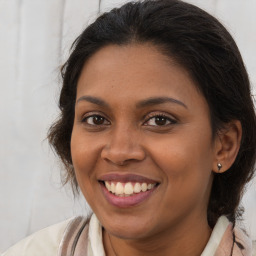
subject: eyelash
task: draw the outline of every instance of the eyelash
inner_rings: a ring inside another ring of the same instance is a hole
[[[149,117],[146,122],[149,122],[151,119],[156,118],[158,117],[163,118],[167,121],[165,122],[169,122],[168,124],[160,125],[152,125],[155,126],[159,127],[163,126],[164,127],[178,123],[177,122],[176,120],[162,113],[158,113],[160,114],[150,114]]]
[[[85,117],[81,120],[82,123],[86,123],[86,125],[93,126],[99,126],[99,127],[103,125],[91,124],[87,123],[86,120],[87,122],[89,118],[92,118],[99,117],[104,119],[104,121],[107,120],[106,118],[101,115],[93,114],[94,115],[90,115]],[[109,121],[108,122],[109,124]]]
[[[150,120],[158,117],[163,118],[164,118],[167,123],[168,121],[168,124],[160,125],[148,125],[146,124],[146,126],[151,126],[164,127],[178,123],[177,122],[175,119],[171,118],[168,116],[162,113],[158,113],[160,114],[150,114],[149,117],[144,124],[150,121]],[[84,117],[81,121],[82,123],[86,123],[86,125],[90,126],[94,126],[101,127],[107,124],[101,124],[99,125],[95,124],[91,124],[87,123],[88,119],[91,118],[99,117],[104,119],[104,123],[106,120],[108,123],[107,125],[111,124],[110,123],[104,116],[96,114],[95,114]]]

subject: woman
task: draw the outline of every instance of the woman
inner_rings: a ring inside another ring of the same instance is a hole
[[[66,182],[72,183],[75,192],[81,191],[94,212],[90,219],[78,217],[38,232],[16,245],[3,255],[105,255],[110,256],[125,255],[252,255],[252,243],[244,232],[234,225],[241,214],[239,204],[245,184],[252,178],[254,172],[256,135],[255,113],[251,97],[249,80],[237,46],[228,32],[216,19],[195,6],[176,0],[150,0],[127,4],[102,15],[82,33],[74,43],[72,53],[62,69],[63,83],[59,102],[61,113],[60,119],[50,128],[49,140],[66,167]]]

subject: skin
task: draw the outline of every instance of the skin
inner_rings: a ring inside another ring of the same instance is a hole
[[[103,48],[94,54],[84,65],[77,86],[77,102],[75,108],[75,117],[71,141],[71,153],[77,181],[84,196],[104,228],[103,233],[103,241],[105,249],[107,255],[160,255],[195,255],[200,255],[206,245],[211,233],[207,220],[207,208],[213,177],[213,170],[217,171],[217,162],[221,161],[224,172],[232,164],[238,151],[241,134],[241,128],[238,122],[234,122],[226,132],[219,136],[213,136],[210,123],[209,107],[205,99],[198,90],[187,72],[173,61],[161,54],[154,46],[147,44],[135,44],[126,46],[117,46],[111,45]],[[98,178],[107,173],[132,174],[137,174],[161,183],[148,199],[138,205],[126,208],[121,208],[111,205],[104,196]],[[168,97],[181,102],[168,102],[140,107],[136,107],[138,103],[152,97]],[[104,101],[109,106],[103,106],[88,101],[84,96],[95,97]],[[103,117],[101,126],[93,121],[92,115],[97,115]],[[165,115],[161,126],[156,120],[157,115]]]

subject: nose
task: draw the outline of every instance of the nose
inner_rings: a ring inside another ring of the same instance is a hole
[[[138,132],[126,129],[119,128],[114,131],[112,131],[110,135],[106,144],[102,150],[101,154],[101,158],[113,164],[118,165],[120,166],[125,165],[132,161],[142,161],[146,156],[146,154],[143,148],[140,144],[141,139],[140,138]]]

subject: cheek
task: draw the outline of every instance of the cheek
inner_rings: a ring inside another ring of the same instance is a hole
[[[80,172],[85,173],[89,176],[90,176],[98,157],[99,157],[101,145],[97,142],[101,140],[95,140],[95,136],[91,136],[85,133],[82,128],[78,127],[74,127],[72,132],[71,141],[71,153],[73,164],[77,173],[79,174]]]
[[[94,193],[93,187],[98,185],[95,176],[95,170],[97,162],[99,157],[100,147],[95,141],[95,139],[91,136],[87,136],[78,128],[74,127],[72,134],[71,141],[71,155],[77,181],[81,190],[90,204],[90,195]]]
[[[206,170],[212,167],[213,155],[211,136],[208,132],[200,132],[200,129],[199,132],[193,132],[185,131],[167,135],[160,138],[148,142],[148,149],[150,146],[151,158],[157,163],[163,167],[160,169],[166,170],[170,169],[171,170],[170,174],[177,175],[182,174],[182,170],[186,172],[192,171],[194,169],[204,169]],[[149,145],[155,145],[153,147]]]
[[[181,198],[184,200],[191,199],[196,200],[200,198],[203,200],[208,197],[211,179],[213,156],[211,136],[210,132],[196,132],[198,129],[191,133],[192,128],[190,131],[180,133],[172,134],[160,140],[155,140],[154,144],[155,144],[151,151],[151,157],[158,166],[162,173],[166,177],[165,182],[166,191],[168,191],[167,195],[179,195],[176,197],[169,197],[169,200],[177,200]]]

